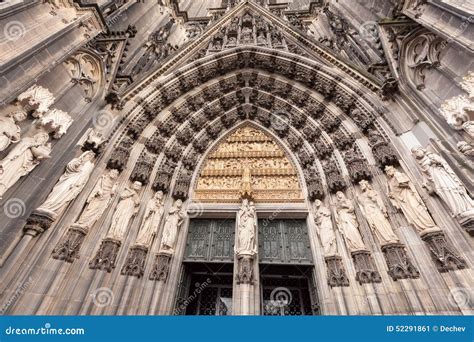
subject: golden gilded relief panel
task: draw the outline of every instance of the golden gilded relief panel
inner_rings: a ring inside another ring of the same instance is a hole
[[[278,145],[272,138],[256,128],[249,126],[245,126],[237,130],[216,148],[207,158],[201,171],[195,191],[195,199],[202,202],[223,203],[239,203],[243,197],[247,197],[256,202],[303,202],[301,189],[295,168]]]

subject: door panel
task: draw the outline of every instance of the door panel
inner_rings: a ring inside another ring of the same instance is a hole
[[[259,252],[260,262],[264,263],[299,264],[311,264],[312,260],[306,222],[305,220],[289,220],[259,220],[258,231],[259,229]]]
[[[235,219],[193,219],[190,223],[185,254],[185,261],[218,261],[233,262],[233,251],[235,231]]]

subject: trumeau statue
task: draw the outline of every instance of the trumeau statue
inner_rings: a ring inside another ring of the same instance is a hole
[[[161,242],[160,252],[164,252],[169,254],[173,254],[174,250],[177,240],[179,230],[184,220],[186,214],[182,209],[183,202],[179,198],[170,209],[167,215],[163,230],[163,234]]]
[[[407,175],[399,171],[392,166],[386,166],[385,171],[388,177],[389,189],[389,197],[393,206],[402,211],[409,223],[413,225],[419,234],[424,234],[426,233],[441,230],[436,225],[429,213],[419,194]]]
[[[64,173],[56,184],[46,200],[37,210],[50,213],[55,217],[60,214],[61,210],[67,206],[82,190],[87,182],[94,167],[93,159],[95,158],[95,154],[90,151],[86,151],[80,156],[70,161],[67,165]]]
[[[371,229],[374,233],[382,246],[385,245],[399,242],[398,238],[395,234],[388,219],[388,213],[379,195],[371,186],[367,181],[364,180],[359,182],[362,192],[357,198],[361,209]]]
[[[119,173],[116,169],[111,169],[106,174],[102,175],[89,196],[86,202],[87,204],[79,218],[74,225],[87,229],[90,229],[101,216],[109,204],[116,190],[118,184],[116,181]]]
[[[49,138],[48,134],[44,132],[40,132],[33,136],[25,138],[15,146],[15,147],[0,163],[0,199],[6,191],[18,181],[22,177],[30,173],[43,159],[50,158],[51,146],[48,142]]]
[[[363,241],[358,228],[358,224],[355,213],[354,208],[350,200],[346,198],[345,194],[339,190],[336,194],[337,203],[336,204],[336,223],[348,246],[351,252],[359,251],[363,250],[366,251],[367,249]]]
[[[27,118],[27,114],[23,111],[16,111],[11,113],[6,117],[0,117],[0,151],[5,150],[11,143],[15,143],[19,142],[21,138],[20,133],[21,135],[21,128],[16,123],[23,121]]]
[[[467,193],[464,186],[444,159],[437,154],[428,151],[419,146],[412,149],[412,152],[415,157],[424,176],[424,187],[431,193],[436,193],[445,203],[450,209],[454,217],[464,218],[474,216],[474,202]]]
[[[107,235],[107,238],[116,239],[114,240],[122,241],[124,238],[128,228],[129,228],[129,224],[133,216],[137,214],[140,202],[139,197],[139,192],[142,188],[142,184],[137,181],[133,183],[132,187],[126,187],[120,195],[118,203],[113,214],[111,226]]]
[[[255,234],[257,227],[257,220],[255,208],[253,202],[249,202],[248,199],[243,199],[241,207],[238,213],[238,245],[236,249],[237,254],[256,254],[256,243]]]
[[[164,196],[162,191],[157,191],[152,199],[148,202],[142,224],[135,242],[136,245],[141,245],[147,247],[149,247],[156,233],[162,217],[164,212],[163,203],[163,198]]]
[[[319,234],[321,241],[325,257],[333,256],[337,255],[337,248],[336,237],[334,231],[333,224],[331,218],[331,213],[329,209],[319,200],[315,200],[314,204],[315,206],[315,221],[319,229]]]

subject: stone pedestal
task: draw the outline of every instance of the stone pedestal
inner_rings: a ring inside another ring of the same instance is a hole
[[[79,251],[81,247],[87,233],[87,229],[81,226],[77,225],[72,225],[68,230],[66,234],[58,243],[54,249],[51,256],[55,259],[62,260],[66,262],[72,263],[74,260],[79,258]]]
[[[49,229],[56,219],[55,213],[38,210],[34,210],[30,215],[27,220],[27,222],[23,229],[23,235],[30,235],[34,237],[41,234],[45,231]]]
[[[469,233],[470,236],[474,236],[474,217],[467,217],[458,219],[459,224],[462,226],[465,231]]]
[[[104,270],[110,273],[116,266],[115,262],[121,245],[121,241],[109,238],[105,238],[102,242],[101,245],[94,258],[90,261],[89,266],[90,269],[97,269]]]
[[[381,279],[380,275],[378,271],[375,267],[373,260],[369,251],[356,251],[351,253],[352,257],[354,261],[356,272],[356,279],[360,284],[373,283],[380,283]]]
[[[237,284],[253,284],[253,280],[254,278],[253,273],[254,255],[249,253],[247,254],[242,253],[237,256],[238,267],[237,280]]]
[[[342,258],[339,256],[330,256],[325,258],[326,263],[327,267],[328,280],[328,284],[331,288],[334,287],[349,286],[349,280],[345,272],[344,267],[342,263]]]
[[[447,240],[442,230],[437,232],[430,232],[426,233],[421,236],[422,240],[427,244],[431,253],[432,258],[435,263],[437,267],[439,272],[444,273],[453,270],[464,269],[468,267],[464,259],[461,257],[459,255],[455,249]]]
[[[412,279],[419,278],[420,273],[412,263],[407,254],[404,245],[400,243],[391,243],[393,244],[388,244],[381,247],[382,251],[383,252],[389,269],[388,273],[394,281],[401,279]]]
[[[159,251],[156,255],[154,264],[151,272],[149,278],[150,280],[161,281],[166,282],[170,269],[172,254],[168,252],[164,251]]]
[[[130,248],[127,258],[123,267],[122,266],[121,274],[124,275],[134,276],[140,278],[144,275],[145,263],[148,250],[148,247],[140,245],[135,245]]]
[[[236,254],[237,266],[236,282],[238,295],[240,298],[240,315],[250,315],[252,308],[251,301],[252,303],[252,294],[254,291],[254,269],[255,253],[242,253]]]

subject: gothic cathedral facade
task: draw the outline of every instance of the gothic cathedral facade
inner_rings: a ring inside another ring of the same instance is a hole
[[[372,0],[267,0],[137,1],[27,0],[0,3],[0,106],[0,314],[33,315],[416,315],[473,314],[474,156],[474,97],[473,6],[471,1]]]

